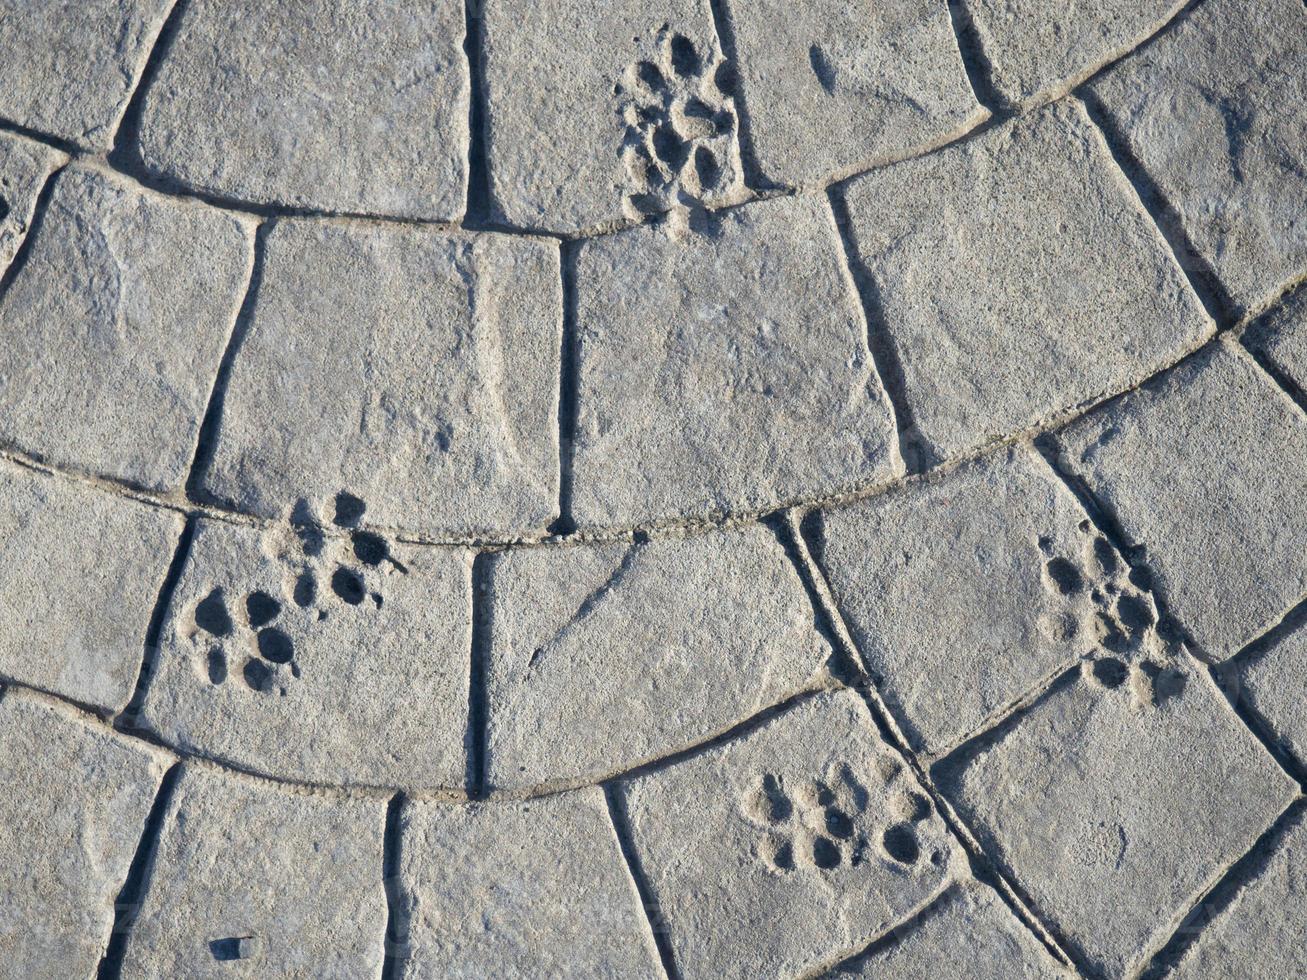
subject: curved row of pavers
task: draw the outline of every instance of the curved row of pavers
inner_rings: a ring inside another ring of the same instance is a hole
[[[619,0],[598,11],[578,0],[543,4],[439,0],[413,8],[372,0],[269,5],[225,0],[87,0],[74,5],[30,4],[6,11],[6,33],[0,44],[0,117],[93,151],[114,145],[159,177],[196,191],[254,203],[447,221],[460,219],[468,195],[473,61],[477,65],[491,217],[519,227],[575,233],[624,219],[623,195],[670,200],[685,190],[721,203],[744,193],[738,113],[747,118],[747,146],[762,182],[808,186],[935,146],[979,124],[988,114],[972,93],[947,4],[902,1],[860,7],[833,0],[795,6],[782,0],[712,5],[708,0]],[[1157,31],[1184,6],[1182,0],[1100,3],[1079,8],[1044,0],[1013,9],[995,0],[969,0],[957,13],[980,46],[997,99],[1026,106],[1048,101]],[[667,172],[668,187],[644,187],[633,159]],[[687,147],[711,149],[714,161],[707,188]],[[133,97],[140,103],[122,135],[118,129]],[[721,73],[723,39],[732,59]]]
[[[170,494],[185,486],[243,512],[278,519],[346,488],[368,500],[373,521],[421,539],[541,536],[547,528],[625,528],[760,510],[878,484],[1048,421],[1135,384],[1194,349],[1214,332],[1213,322],[1080,103],[1067,99],[933,153],[867,173],[833,194],[787,196],[706,215],[682,236],[649,224],[563,247],[551,240],[330,219],[274,218],[256,232],[253,217],[153,193],[92,163],[74,162],[59,173],[0,295],[0,442],[43,462]],[[1307,269],[1307,241],[1301,220],[1306,14],[1295,0],[1259,5],[1207,0],[1167,33],[1093,83],[1092,96],[1180,219],[1167,233],[1194,246],[1183,260],[1215,272],[1231,318],[1263,307]],[[17,137],[1,138],[0,165],[13,192],[6,239],[12,251],[60,154]],[[191,469],[215,386],[212,458]],[[559,454],[560,406],[567,443]]]
[[[793,890],[786,863],[808,861],[825,890],[833,867],[861,867],[835,845],[858,835],[787,837],[749,803],[761,786],[794,794],[807,778],[834,789],[846,764],[862,788],[876,767],[843,744],[855,726],[831,707],[852,695],[819,692],[844,673],[802,582],[808,557],[911,750],[931,762],[931,777],[1082,965],[1121,976],[1159,950],[1197,899],[1300,795],[1230,706],[1227,697],[1303,772],[1307,727],[1300,690],[1307,663],[1307,628],[1284,614],[1307,593],[1301,501],[1307,498],[1307,418],[1237,342],[1227,337],[1034,446],[1018,445],[864,500],[812,513],[799,530],[758,525],[621,542],[523,547],[473,557],[466,549],[398,544],[356,529],[362,502],[344,495],[332,504],[342,535],[289,525],[260,528],[200,519],[163,617],[137,722],[180,750],[286,780],[460,792],[469,772],[469,677],[485,701],[484,779],[492,813],[518,795],[596,783],[666,758],[637,779],[676,786],[643,833],[670,835],[661,856],[641,857],[660,908],[696,923],[675,945],[678,956],[786,972],[850,951],[893,917],[848,926],[840,911]],[[4,496],[14,514],[5,587],[28,628],[6,631],[4,673],[111,710],[130,696],[141,634],[177,517],[153,507],[6,464]],[[1288,376],[1307,356],[1307,292],[1301,292],[1241,338]],[[739,922],[799,920],[811,946],[764,947]],[[895,804],[859,804],[892,869]],[[747,904],[737,909],[686,869],[735,894],[728,867],[752,874]],[[895,887],[857,875],[838,880],[836,893],[894,895]],[[783,731],[812,715],[820,732],[777,743],[755,733]],[[670,815],[683,814],[704,840],[695,853]],[[789,706],[759,728],[738,723],[777,703]],[[1237,691],[1224,696],[1185,645]],[[740,944],[717,948],[700,935],[715,931]],[[473,591],[477,590],[482,640],[474,644]],[[726,730],[726,742],[682,756]],[[1130,544],[1122,554],[1100,525]]]
[[[876,948],[847,965],[853,975],[878,976],[886,969],[969,969],[977,961],[993,976],[1061,976],[1064,972],[993,891],[971,878],[963,854],[903,760],[879,738],[864,704],[851,691],[815,697],[770,724],[668,770],[540,799],[467,804],[395,800],[391,828],[385,798],[307,791],[184,762],[33,694],[9,689],[0,700],[0,743],[4,747],[6,792],[0,802],[6,849],[23,860],[0,862],[6,914],[0,922],[6,970],[23,978],[90,976],[104,957],[125,977],[205,977],[244,967],[253,976],[377,977],[389,957],[399,976],[662,976],[653,930],[665,935],[683,977],[789,975],[856,955],[871,938],[895,930],[894,948]],[[615,820],[629,833],[654,894],[642,894],[623,853]]]

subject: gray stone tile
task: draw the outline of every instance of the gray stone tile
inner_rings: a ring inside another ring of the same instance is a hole
[[[417,4],[396,4],[378,0],[304,0],[291,4],[265,4],[244,0],[196,0],[182,10],[176,36],[143,100],[139,150],[147,168],[196,190],[255,202],[340,212],[388,215],[417,219],[455,220],[464,213],[468,168],[469,74],[463,51],[464,5],[456,0],[430,0]]]
[[[1307,390],[1307,288],[1300,288],[1258,320],[1249,325],[1242,335],[1242,343],[1283,379],[1302,390]]]
[[[992,83],[1009,102],[1027,106],[1060,97],[1104,65],[1130,51],[1165,26],[1187,0],[983,0],[966,0],[965,5],[990,69]]]
[[[280,220],[267,235],[262,277],[251,323],[234,360],[212,463],[203,479],[207,490],[244,511],[271,517],[288,515],[300,496],[322,501],[345,489],[368,501],[368,521],[423,533],[500,533],[541,529],[558,513],[558,387],[562,290],[556,243],[494,235],[467,236],[392,225]]]
[[[38,980],[93,976],[107,947],[114,922],[114,904],[125,879],[168,760],[162,752],[119,735],[63,706],[9,689],[0,700],[0,777],[5,789],[0,798],[0,894],[6,896],[0,916],[0,943],[7,975]]]
[[[577,260],[578,386],[579,422],[575,449],[573,511],[580,525],[622,525],[723,512],[762,510],[783,502],[894,476],[897,464],[892,414],[871,362],[862,310],[847,275],[831,214],[823,198],[791,197],[745,206],[721,214],[679,241],[653,226],[637,228],[583,243]]]
[[[650,929],[616,839],[601,789],[593,788],[524,802],[490,802],[462,806],[434,803],[406,803],[401,820],[401,849],[399,919],[408,932],[398,975],[405,978],[483,977],[661,977]]]
[[[716,205],[744,199],[734,102],[718,69],[721,61],[708,0],[610,0],[601,10],[581,0],[559,0],[546,4],[490,0],[482,5],[486,112],[485,130],[492,210],[498,219],[517,226],[567,233],[601,228],[645,212],[659,212],[685,198]]]
[[[111,711],[122,708],[131,697],[142,662],[147,626],[182,529],[181,516],[81,484],[0,461],[0,675]]]
[[[334,980],[381,975],[388,907],[381,874],[385,802],[303,792],[244,777],[189,766],[181,773],[147,872],[141,906],[131,930],[123,963],[124,977],[254,976],[292,980],[317,976]]]
[[[878,737],[864,703],[853,692],[845,691],[815,696],[738,739],[621,785],[637,853],[668,934],[677,967],[684,977],[794,976],[850,954],[936,896],[965,863],[936,810],[896,754]]]
[[[1197,345],[1214,328],[1163,241],[1078,104],[1059,103],[937,153],[875,171],[851,183],[846,198],[858,249],[879,293],[880,324],[901,366],[906,399],[923,453],[945,457],[1023,429],[1138,382]]]
[[[110,145],[172,2],[168,0],[5,0],[0,10],[4,25],[0,40],[0,117],[92,149],[107,149]]]
[[[1299,0],[1208,0],[1187,13],[1174,28],[1094,82],[1093,89],[1132,153],[1175,211],[1192,246],[1211,267],[1239,308],[1251,310],[1274,298],[1285,284],[1307,273],[1307,224],[1302,217],[1302,202],[1307,193],[1307,11]]]
[[[1238,891],[1229,907],[1203,930],[1171,976],[1179,980],[1203,980],[1214,977],[1258,978],[1262,980],[1297,977],[1307,974],[1307,913],[1300,898],[1307,889],[1307,831],[1300,811],[1289,823],[1267,865]]]
[[[548,782],[599,778],[701,742],[813,683],[831,653],[828,643],[815,631],[814,611],[801,580],[776,536],[764,526],[755,525],[737,530],[599,546],[530,548],[495,555],[489,596],[491,648],[487,673],[489,782],[496,787],[518,787]]]
[[[912,483],[883,496],[823,514],[817,550],[834,596],[855,641],[915,749],[937,752],[949,746],[1061,669],[1106,645],[1128,647],[1145,642],[1157,618],[1151,599],[1129,583],[1126,564],[1095,530],[1072,494],[1029,449],[1014,447],[934,480]]]
[[[12,133],[0,132],[0,277],[4,274],[25,238],[32,221],[38,196],[51,174],[67,162],[67,155],[52,148]]]
[[[1192,904],[1286,807],[1298,789],[1233,713],[1201,669],[1182,651],[1172,655],[1102,656],[1005,727],[935,767],[936,783],[957,803],[987,851],[1002,862],[1033,901],[1036,912],[1055,927],[1095,975],[1120,976],[1143,964],[1170,936]]]
[[[302,537],[283,524],[266,530],[201,519],[160,634],[160,647],[141,721],[183,752],[215,757],[273,777],[323,784],[399,786],[426,790],[464,786],[471,620],[470,554],[460,549],[396,546],[366,531],[354,540],[305,531]],[[359,559],[355,551],[373,561],[369,547],[386,552],[374,565]]]
[[[993,890],[970,880],[951,889],[917,922],[895,932],[894,941],[830,973],[831,980],[842,977],[889,978],[896,980],[936,980],[943,977],[965,977],[969,980],[1016,980],[1020,978],[1068,978],[1075,975],[1058,963],[1028,929],[1016,917]]]
[[[1260,715],[1279,744],[1290,751],[1301,762],[1307,763],[1307,626],[1299,622],[1283,635],[1270,637],[1228,664],[1222,672],[1233,694]]]
[[[947,5],[898,0],[883,2],[828,0],[796,4],[780,0],[727,3],[734,28],[742,90],[753,148],[764,177],[789,185],[813,185],[878,164],[915,155],[958,136],[980,123],[990,114],[977,103],[964,70]]]
[[[73,468],[163,491],[179,488],[186,478],[221,357],[246,288],[252,256],[252,229],[240,218],[194,203],[155,194],[120,176],[75,165],[60,173],[23,265],[0,300],[0,439],[56,466]]]
[[[1222,660],[1271,626],[1307,591],[1307,526],[1300,517],[1307,495],[1307,418],[1246,356],[1218,343],[1137,391],[1108,404],[1057,434],[1066,466],[1081,477],[1115,517],[1128,539],[1143,549],[1171,610],[1208,654]]]

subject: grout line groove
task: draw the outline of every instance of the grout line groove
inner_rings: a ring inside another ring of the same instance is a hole
[[[109,941],[96,972],[97,980],[117,980],[121,975],[123,960],[130,934],[143,901],[163,827],[183,764],[177,761],[164,774],[147,817],[125,880],[114,902],[115,915]]]
[[[184,484],[188,499],[203,503],[211,503],[216,499],[203,486],[203,481],[212,462],[221,425],[227,390],[236,359],[252,322],[262,282],[266,252],[266,238],[274,223],[265,221],[254,230],[245,294],[234,318],[232,327],[211,386],[209,399],[197,435],[194,456]]]
[[[163,62],[171,50],[179,32],[181,19],[192,0],[175,0],[164,17],[136,80],[135,85],[117,125],[110,148],[104,158],[112,166],[146,186],[157,178],[144,163],[140,153],[140,127],[145,97],[154,83]]]
[[[562,297],[562,309],[558,393],[559,511],[559,516],[548,530],[553,534],[566,536],[576,532],[573,510],[576,441],[579,421],[579,369],[580,342],[577,303],[577,276],[578,244],[565,242],[560,245],[560,266]]]
[[[784,186],[769,180],[763,173],[753,144],[751,120],[744,87],[736,41],[736,31],[728,0],[708,0],[714,30],[721,53],[733,80],[730,91],[726,93],[733,99],[737,124],[737,144],[741,165],[743,181],[746,188],[757,193],[780,189]]]
[[[125,707],[115,714],[111,720],[115,727],[121,722],[134,725],[142,709],[155,673],[160,647],[160,635],[177,586],[188,561],[197,523],[193,516],[186,519],[176,545],[173,556],[164,575],[146,628],[142,660],[133,688],[132,694]]]
[[[469,93],[467,172],[467,191],[463,226],[469,228],[490,227],[492,208],[488,162],[488,109],[484,68],[483,17],[484,0],[464,0],[465,34],[462,47],[468,69]]]
[[[495,560],[493,554],[484,552],[474,556],[471,572],[471,641],[469,663],[468,726],[465,741],[467,761],[466,794],[470,800],[484,799],[487,795],[486,772],[488,745],[488,693],[486,681],[491,644],[493,583],[491,566]]]
[[[1170,973],[1198,941],[1202,932],[1221,917],[1244,887],[1255,882],[1266,869],[1293,823],[1302,819],[1307,800],[1299,796],[1262,833],[1248,850],[1228,867],[1216,875],[1215,879],[1198,897],[1179,919],[1175,930],[1138,973],[1140,980],[1159,980]]]
[[[409,918],[406,909],[401,876],[402,860],[402,834],[401,818],[407,799],[402,791],[393,796],[388,803],[384,820],[382,877],[387,907],[384,946],[384,955],[381,980],[398,980],[403,962],[410,954]]]
[[[679,980],[680,975],[676,965],[666,925],[663,920],[659,904],[653,893],[635,845],[621,787],[610,783],[602,787],[609,818],[623,859],[639,900],[660,963],[666,980]]]
[[[994,84],[992,63],[986,53],[966,0],[948,0],[948,10],[963,68],[976,101],[991,112],[990,125],[1001,124],[1019,112]]]

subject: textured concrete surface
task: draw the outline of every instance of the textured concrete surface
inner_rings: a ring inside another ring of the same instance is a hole
[[[1300,0],[848,0],[548,0],[320,0],[268,5],[245,0],[0,0],[0,778],[0,975],[61,978],[784,977],[1296,978],[1305,975],[1307,724],[1307,129],[1307,9]]]

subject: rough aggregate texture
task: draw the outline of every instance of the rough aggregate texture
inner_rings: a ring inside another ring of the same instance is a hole
[[[0,931],[0,976],[101,978],[874,977],[1295,978],[1304,973],[1303,787],[1307,787],[1307,245],[1303,245],[1307,12],[1300,0],[610,0],[176,0],[0,0]]]
[[[9,975],[53,980],[94,974],[114,923],[114,904],[133,857],[142,826],[167,764],[163,754],[137,741],[117,736],[66,708],[8,689],[0,700],[0,771],[6,791],[0,796],[0,837],[0,886],[6,898],[0,917],[0,952]]]
[[[1081,109],[1061,102],[939,152],[872,172],[849,185],[848,206],[857,247],[877,290],[881,315],[871,329],[884,332],[899,361],[919,451],[935,458],[948,457],[1130,385],[1192,349],[1212,332],[1212,325],[1171,254]]]
[[[1274,298],[1286,282],[1301,278],[1307,261],[1307,229],[1302,202],[1307,189],[1307,8],[1297,0],[1205,0],[1183,22],[1093,84],[1092,89],[1134,156],[1174,210],[1189,241],[1240,309],[1253,309]]]
[[[235,781],[199,768],[184,768],[163,819],[157,850],[152,856],[143,883],[144,893],[124,956],[123,975],[155,978],[220,975],[219,971],[298,980],[319,977],[335,980],[380,974],[387,905],[381,878],[384,807],[375,801],[325,798],[253,781]]]
[[[454,220],[463,214],[467,181],[468,69],[460,51],[464,14],[458,0],[422,0],[404,5],[377,0],[301,0],[288,4],[266,4],[249,0],[195,0],[184,7],[172,42],[144,99],[138,149],[149,169],[198,191],[255,202],[339,212],[392,215],[418,219]]]
[[[0,117],[87,148],[102,149],[109,147],[170,7],[171,0],[5,0],[0,6],[0,105]]]

